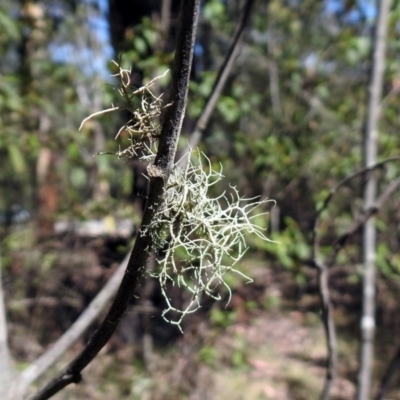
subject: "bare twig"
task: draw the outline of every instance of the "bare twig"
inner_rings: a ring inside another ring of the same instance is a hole
[[[120,320],[128,307],[134,289],[145,273],[147,259],[153,245],[151,235],[143,235],[143,228],[150,224],[156,212],[162,204],[162,196],[165,186],[174,158],[178,139],[185,112],[188,86],[190,74],[200,0],[188,0],[181,2],[180,25],[173,68],[173,74],[170,101],[172,105],[166,109],[159,144],[158,152],[153,165],[149,165],[148,172],[150,182],[148,200],[141,227],[137,237],[120,287],[113,303],[104,321],[93,335],[84,349],[60,374],[30,399],[34,400],[42,400],[47,399],[71,383],[78,383],[82,380],[81,372],[93,359],[107,342],[115,331]]]
[[[363,213],[346,232],[339,236],[333,245],[333,249],[328,258],[326,264],[329,268],[333,265],[336,259],[338,254],[345,245],[348,239],[354,235],[371,217],[375,215],[379,212],[383,205],[389,198],[400,186],[400,178],[398,178],[391,182],[386,189],[376,201],[367,209]]]
[[[319,218],[323,211],[326,210],[329,204],[333,197],[341,187],[348,183],[349,181],[358,176],[367,174],[373,171],[382,167],[386,164],[393,161],[400,161],[400,156],[395,156],[383,160],[368,167],[360,170],[348,176],[343,179],[330,190],[328,195],[325,198],[323,202],[317,211],[314,217],[313,232],[313,242],[316,235],[316,231],[318,222],[319,222]]]
[[[192,149],[196,148],[215,108],[218,99],[225,85],[239,52],[241,43],[244,35],[246,25],[250,15],[254,0],[246,0],[240,19],[238,23],[230,46],[225,56],[224,61],[219,70],[213,87],[210,94],[206,100],[206,104],[200,116],[197,121],[193,130],[188,140],[188,148]],[[184,166],[187,161],[187,156],[182,157],[183,153],[180,157],[180,166]],[[188,154],[186,150],[183,154]]]
[[[382,378],[379,389],[375,398],[375,400],[382,400],[384,399],[387,392],[388,391],[390,382],[393,377],[394,373],[399,369],[400,365],[400,348],[399,346],[396,353],[390,362]]]
[[[330,300],[329,281],[328,283],[329,275],[329,271],[326,265],[322,264],[318,269],[318,284],[322,313],[321,318],[323,322],[325,334],[328,354],[325,380],[323,390],[320,397],[321,400],[325,400],[329,399],[331,389],[336,375],[337,359],[337,344],[336,331],[332,313],[333,313],[333,308]]]
[[[311,260],[305,263],[314,266],[319,265],[318,258],[319,260],[319,243],[317,239],[317,231],[320,217],[322,212],[326,210],[335,194],[337,193],[340,188],[349,182],[349,181],[358,176],[367,174],[373,171],[382,167],[386,164],[393,161],[400,161],[400,156],[394,156],[381,161],[377,163],[366,168],[364,168],[348,176],[343,179],[331,189],[316,212],[314,217],[313,224],[311,239],[312,247],[312,255]],[[328,267],[329,267],[333,264],[329,264]]]
[[[85,331],[98,317],[115,294],[121,281],[128,262],[128,255],[119,266],[111,278],[76,321],[53,345],[53,346],[21,373],[19,381],[19,389],[20,393],[24,393],[26,389],[31,383],[35,381],[57,361],[61,358],[64,353],[78,340]]]
[[[328,353],[326,377],[323,390],[320,399],[325,400],[329,399],[331,388],[336,374],[337,356],[337,343],[335,327],[332,313],[333,309],[330,299],[328,280],[328,276],[329,268],[333,266],[340,251],[345,245],[348,239],[356,233],[366,222],[372,216],[379,212],[383,205],[400,186],[400,177],[390,183],[386,189],[370,208],[365,211],[362,216],[356,220],[349,230],[337,238],[330,254],[324,262],[319,260],[319,246],[316,229],[322,211],[326,209],[333,196],[338,190],[342,186],[355,177],[372,171],[382,166],[390,161],[395,161],[400,159],[400,157],[393,157],[382,161],[372,166],[363,169],[345,178],[336,185],[330,192],[316,214],[312,239],[312,260],[306,263],[318,269],[318,282],[322,313],[321,317],[324,325]]]

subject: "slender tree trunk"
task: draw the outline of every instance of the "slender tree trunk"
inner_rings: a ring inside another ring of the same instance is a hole
[[[375,284],[376,232],[374,218],[370,218],[364,225],[363,236],[363,255],[364,265],[363,288],[363,312],[361,322],[361,345],[357,400],[366,400],[370,398],[373,362],[375,323]],[[387,31],[390,0],[380,0],[379,5],[379,11],[373,41],[373,58],[368,98],[368,105],[365,124],[364,151],[364,163],[367,168],[376,162],[378,143],[378,128],[385,62],[386,33]],[[374,203],[376,195],[376,179],[372,173],[365,186],[364,199],[364,210],[370,208]]]
[[[11,399],[12,394],[11,394],[13,386],[14,386],[13,382],[15,382],[16,374],[12,366],[11,361],[8,344],[7,329],[6,313],[4,299],[4,295],[2,286],[1,273],[2,266],[1,265],[1,253],[0,255],[0,390],[1,398],[5,400]]]

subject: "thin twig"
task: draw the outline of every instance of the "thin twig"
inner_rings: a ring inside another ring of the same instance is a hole
[[[400,365],[400,348],[399,346],[396,353],[390,362],[382,378],[379,389],[375,398],[375,400],[383,400],[389,388],[389,386],[390,382],[393,377],[394,373],[399,369]]]
[[[337,343],[335,326],[333,318],[333,309],[330,297],[328,279],[329,268],[333,266],[339,253],[346,243],[348,239],[352,236],[364,225],[367,220],[380,211],[383,205],[400,186],[400,177],[390,183],[386,189],[370,208],[365,211],[344,234],[338,237],[333,245],[333,249],[325,262],[318,261],[318,252],[319,246],[316,233],[316,228],[318,219],[322,212],[328,205],[336,191],[351,179],[380,167],[390,161],[399,160],[400,157],[392,157],[365,169],[359,171],[345,178],[336,185],[331,191],[316,214],[316,219],[314,223],[313,242],[312,241],[313,250],[312,259],[306,263],[318,269],[318,285],[322,311],[321,318],[323,322],[326,340],[328,354],[327,359],[327,370],[323,390],[320,397],[321,400],[328,400],[334,379],[336,375],[337,359]]]
[[[71,383],[78,383],[82,380],[81,372],[93,359],[108,341],[116,329],[119,322],[126,311],[132,298],[133,292],[138,283],[145,274],[147,260],[152,247],[152,240],[150,235],[143,235],[143,229],[151,223],[156,212],[162,204],[162,196],[174,157],[186,106],[187,95],[198,17],[200,0],[188,0],[181,2],[180,25],[173,68],[172,83],[170,99],[173,104],[166,109],[158,151],[154,164],[148,170],[150,180],[148,202],[143,218],[140,230],[138,234],[122,281],[113,303],[105,319],[98,329],[92,336],[83,350],[61,373],[30,399],[33,400],[43,400],[47,399]]]
[[[333,313],[333,308],[330,300],[329,281],[328,283],[329,275],[329,270],[323,263],[318,270],[318,283],[322,312],[321,318],[323,322],[325,334],[328,354],[325,380],[323,390],[320,397],[320,400],[325,400],[329,399],[331,389],[336,375],[337,357],[337,344],[336,331],[332,313]]]
[[[400,178],[397,178],[389,184],[385,191],[381,195],[373,204],[373,205],[366,210],[364,212],[345,233],[338,237],[333,246],[333,249],[326,263],[328,267],[331,267],[334,263],[340,250],[344,247],[348,239],[356,233],[365,223],[368,220],[379,212],[383,205],[389,198],[400,186]]]
[[[382,167],[386,164],[393,161],[400,161],[400,156],[395,156],[388,158],[374,164],[368,167],[362,169],[346,177],[340,181],[332,188],[319,209],[318,210],[315,218],[317,219],[320,215],[327,207],[332,199],[333,195],[343,186],[355,177],[366,174]]]
[[[20,374],[19,392],[24,393],[27,387],[36,380],[64,355],[67,350],[78,340],[85,331],[98,317],[115,294],[121,281],[128,262],[128,256],[126,256],[113,275],[85,310],[73,324],[52,346],[52,347],[43,354]]]
[[[209,121],[214,110],[218,99],[224,87],[233,67],[235,61],[238,55],[244,34],[246,25],[250,15],[254,0],[246,0],[240,19],[238,23],[230,46],[225,56],[225,58],[219,70],[212,89],[200,116],[196,122],[195,126],[188,140],[188,148],[192,149],[196,148]],[[183,167],[187,161],[187,157],[189,153],[185,150],[180,156],[179,166]]]
[[[319,218],[324,210],[326,210],[331,201],[333,197],[341,187],[348,183],[349,181],[358,176],[367,174],[373,171],[382,167],[386,164],[393,161],[400,161],[400,156],[395,156],[383,160],[377,163],[366,168],[364,168],[346,177],[337,183],[334,187],[330,189],[329,194],[325,198],[321,205],[315,214],[313,223],[312,236],[311,240],[313,244],[313,252],[312,259],[316,260],[318,251],[318,243],[316,240]]]

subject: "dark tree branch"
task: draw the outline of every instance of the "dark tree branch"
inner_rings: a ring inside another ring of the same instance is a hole
[[[240,19],[236,27],[232,41],[225,57],[224,61],[219,70],[210,94],[206,100],[206,104],[200,116],[196,122],[195,126],[188,140],[188,145],[190,149],[195,148],[199,142],[215,108],[218,99],[224,87],[233,67],[235,61],[238,55],[243,38],[247,22],[250,16],[254,1],[255,0],[247,0],[243,8]],[[187,160],[187,156],[184,157],[180,156],[180,164],[183,165]]]
[[[329,268],[333,266],[336,260],[338,254],[344,247],[348,239],[356,233],[365,223],[370,218],[378,213],[384,204],[389,198],[400,186],[400,178],[397,178],[389,184],[385,191],[381,195],[373,204],[373,205],[366,210],[364,212],[347,231],[338,237],[332,246],[333,247],[332,251],[325,262],[319,261],[316,253],[315,252],[310,260],[305,260],[304,263],[309,266],[318,269]],[[316,237],[313,241],[317,241]]]
[[[400,365],[400,348],[399,346],[395,355],[390,362],[381,381],[379,389],[375,398],[375,400],[382,400],[384,399],[387,392],[388,391],[390,382],[393,377],[394,373],[399,369]]]
[[[336,375],[337,361],[337,344],[336,331],[333,316],[333,308],[330,300],[329,281],[329,270],[325,265],[321,265],[318,269],[318,283],[322,314],[321,317],[324,327],[327,349],[328,353],[325,380],[323,390],[320,397],[321,400],[325,400],[329,399],[331,389]]]
[[[328,280],[329,270],[334,264],[339,253],[345,245],[348,239],[356,233],[371,217],[379,212],[383,205],[400,186],[400,177],[392,181],[381,195],[354,223],[349,230],[337,238],[326,261],[319,260],[319,244],[317,236],[317,228],[320,216],[324,210],[326,210],[335,193],[344,185],[355,177],[366,174],[380,168],[388,162],[400,160],[400,156],[386,159],[367,168],[365,168],[341,180],[335,187],[331,189],[320,208],[316,211],[312,236],[312,258],[306,264],[318,269],[318,283],[322,314],[321,318],[323,322],[326,340],[328,354],[326,375],[323,389],[320,398],[321,400],[325,400],[329,399],[331,388],[336,375],[337,359],[337,343],[335,326],[333,318],[333,308],[330,300],[330,296]]]
[[[316,232],[319,220],[319,218],[324,210],[326,210],[332,199],[339,189],[346,184],[351,180],[356,177],[361,175],[365,175],[377,169],[382,168],[386,164],[393,161],[400,161],[400,156],[395,156],[383,160],[377,163],[366,168],[364,168],[348,176],[343,179],[335,186],[331,189],[329,193],[324,200],[322,204],[315,214],[314,219],[312,235],[312,242],[315,243]]]
[[[400,186],[400,178],[397,178],[389,184],[385,191],[381,195],[360,217],[356,220],[350,229],[339,237],[333,245],[333,249],[326,263],[327,266],[330,267],[334,264],[338,254],[345,245],[348,239],[356,233],[370,218],[378,213],[381,209],[384,204],[390,197]]]
[[[162,197],[167,179],[172,166],[186,106],[188,88],[198,17],[200,0],[186,0],[181,2],[180,23],[173,69],[171,92],[169,102],[173,104],[166,109],[160,138],[158,151],[153,165],[149,165],[148,170],[150,181],[148,200],[140,230],[138,234],[120,287],[105,319],[83,350],[61,373],[36,394],[29,399],[34,400],[42,400],[47,399],[71,383],[78,383],[82,380],[81,372],[93,359],[108,341],[115,331],[120,320],[127,309],[134,290],[140,280],[144,275],[148,257],[153,245],[151,235],[143,235],[144,228],[148,226],[154,217],[156,212],[162,204]]]
[[[25,393],[28,386],[35,381],[45,372],[58,360],[62,357],[65,353],[81,336],[85,331],[99,316],[99,315],[114,296],[120,284],[130,256],[127,256],[106,284],[79,317],[63,335],[43,354],[20,374],[18,385],[18,390],[21,394]]]

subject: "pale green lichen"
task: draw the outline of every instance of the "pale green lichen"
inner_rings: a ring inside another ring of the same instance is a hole
[[[197,149],[185,156],[186,167],[181,167],[181,162],[175,163],[167,180],[163,198],[158,209],[154,211],[152,222],[141,229],[141,235],[151,235],[152,248],[145,251],[155,251],[158,267],[148,273],[159,280],[162,294],[167,304],[163,314],[165,320],[180,327],[185,315],[195,312],[200,306],[200,296],[205,295],[220,301],[222,286],[231,292],[225,278],[227,273],[235,273],[250,281],[252,280],[235,267],[247,249],[246,234],[254,234],[263,240],[270,241],[264,234],[264,229],[254,221],[266,214],[261,206],[274,200],[252,198],[248,199],[240,197],[238,190],[231,186],[229,192],[216,197],[210,197],[210,188],[223,178],[221,166],[220,171],[213,169],[210,160]],[[138,156],[140,160],[148,162],[148,176],[155,176],[159,171],[153,164],[155,157],[155,146],[160,133],[159,116],[166,106],[162,104],[161,96],[155,96],[151,89],[152,85],[166,74],[156,77],[147,84],[136,90],[130,88],[130,71],[123,69],[114,62],[118,69],[117,75],[120,81],[119,93],[123,99],[124,107],[114,107],[92,114],[82,122],[81,128],[85,122],[98,115],[123,109],[129,110],[132,118],[118,130],[116,140],[124,130],[129,134],[127,147],[114,154],[120,157],[131,157]],[[172,304],[168,294],[168,283],[187,289],[191,294],[189,302],[181,309]]]
[[[236,265],[247,250],[246,234],[254,234],[264,240],[268,241],[263,228],[253,222],[267,212],[257,212],[260,206],[272,200],[244,199],[235,187],[230,187],[230,194],[225,193],[215,198],[209,197],[209,189],[223,178],[222,171],[215,171],[212,167],[209,159],[197,150],[193,152],[184,171],[176,164],[168,180],[162,205],[157,212],[153,221],[142,233],[151,235],[154,248],[158,253],[158,268],[150,274],[159,280],[162,293],[167,304],[162,316],[170,323],[180,325],[185,315],[196,311],[200,306],[200,295],[207,295],[217,300],[221,300],[220,287],[225,285],[230,295],[230,289],[223,277],[229,272],[238,274],[248,281],[252,280],[237,269]],[[184,309],[177,309],[170,301],[167,291],[168,282],[185,288],[192,294],[191,299]],[[180,316],[176,319],[170,319],[167,314],[172,311]]]

